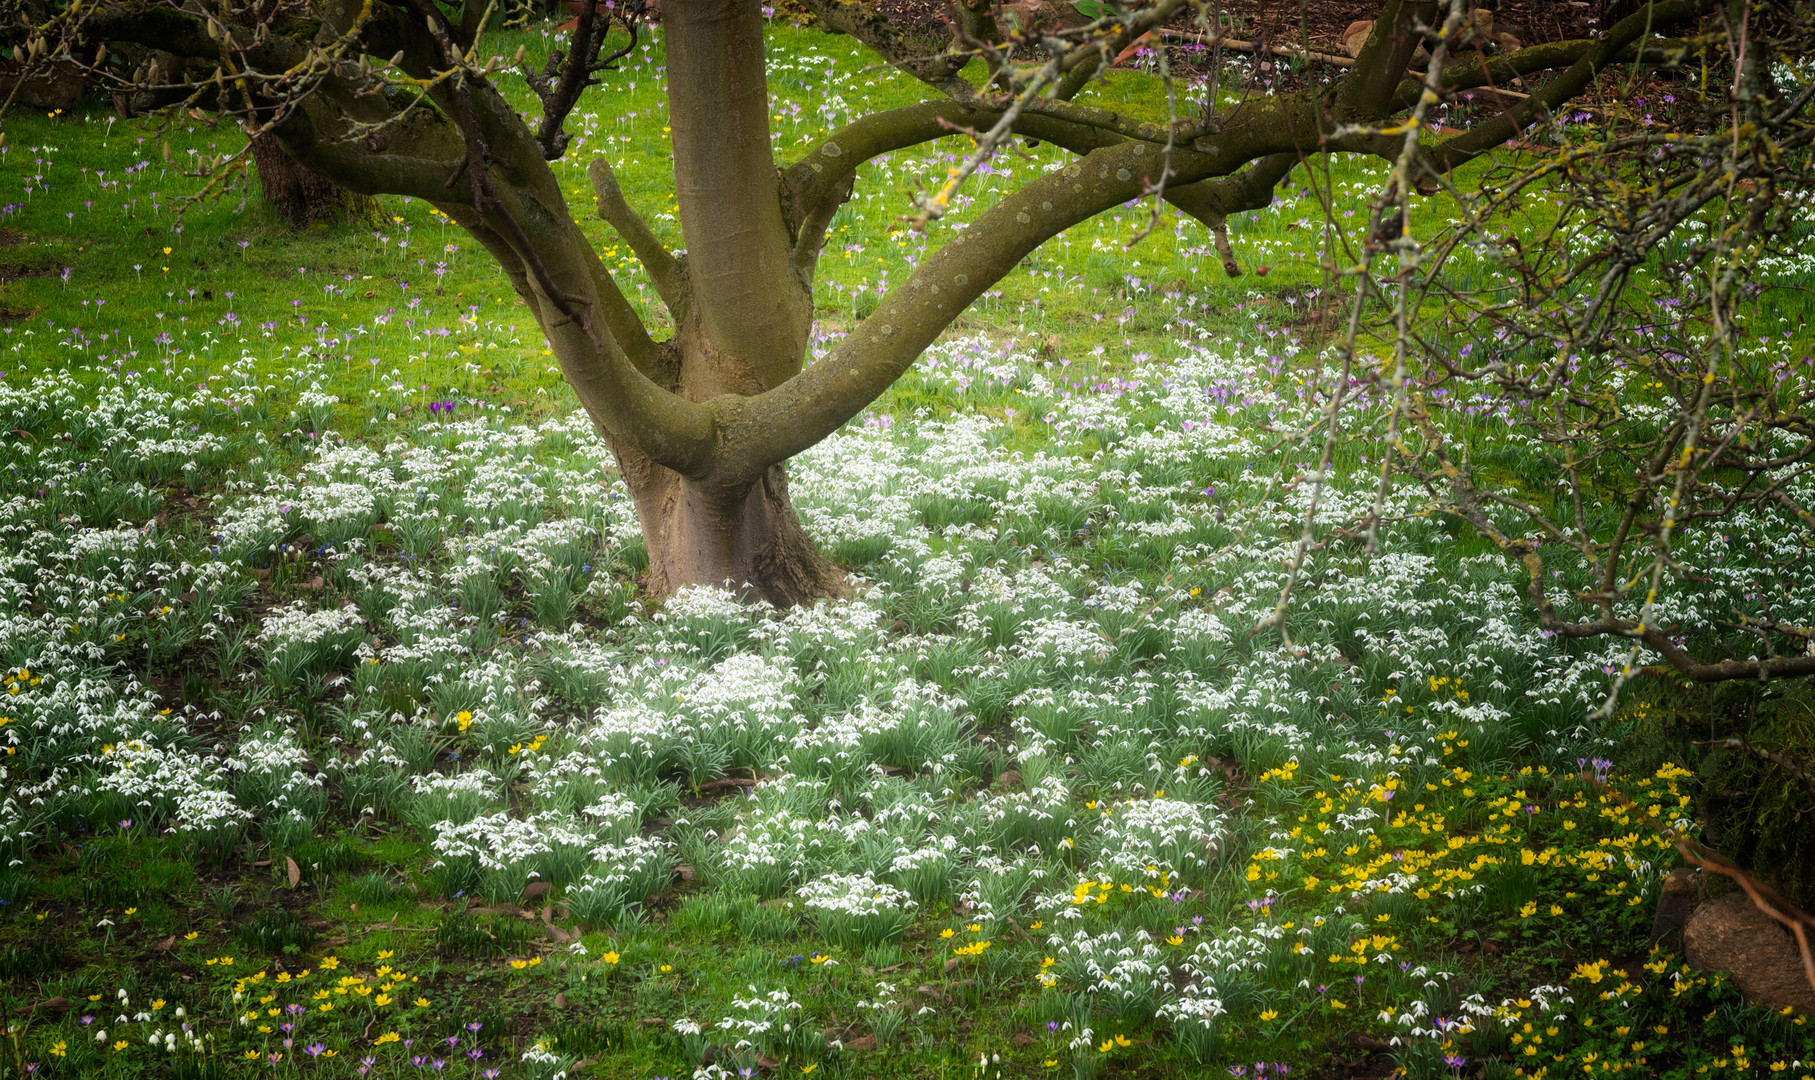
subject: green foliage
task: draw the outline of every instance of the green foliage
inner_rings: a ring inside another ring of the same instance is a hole
[[[259,910],[249,922],[238,928],[236,935],[243,948],[268,956],[297,956],[312,945],[317,937],[316,931],[305,923],[304,918],[296,912],[278,908],[267,907]]]
[[[1806,910],[1815,910],[1815,711],[1815,699],[1805,687],[1795,686],[1780,695],[1753,704],[1751,693],[1740,707],[1753,714],[1742,735],[1729,736],[1743,744],[1724,746],[1708,767],[1703,805],[1718,849],[1744,865],[1755,868],[1792,901]]]

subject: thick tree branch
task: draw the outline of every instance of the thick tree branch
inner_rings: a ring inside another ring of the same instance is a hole
[[[1159,166],[1160,152],[1145,141],[1128,141],[1094,150],[1075,163],[1047,174],[1001,199],[994,207],[922,263],[908,282],[891,293],[873,314],[857,326],[833,354],[777,388],[749,400],[718,399],[712,402],[724,432],[725,460],[741,462],[744,469],[759,469],[813,446],[880,395],[975,297],[999,280],[1041,243],[1072,225],[1140,195]],[[1180,149],[1173,162],[1180,187],[1229,171],[1252,159],[1290,150],[1290,124],[1280,123],[1246,125],[1238,132],[1218,136],[1213,155]],[[1294,98],[1278,104],[1281,113],[1298,112],[1298,130],[1316,129],[1310,103]]]
[[[1261,209],[1271,205],[1277,186],[1304,157],[1296,152],[1285,152],[1263,157],[1235,175],[1167,189],[1166,200],[1210,228],[1226,273],[1230,277],[1239,277],[1242,272],[1227,238],[1226,217],[1231,214]]]
[[[609,224],[630,247],[650,277],[659,295],[678,320],[684,300],[683,268],[653,233],[643,218],[630,207],[622,192],[614,172],[606,158],[597,158],[590,163],[588,173],[596,198],[598,216]]]
[[[1343,124],[1367,123],[1389,114],[1397,105],[1395,92],[1423,40],[1418,28],[1434,24],[1439,9],[1434,0],[1385,0],[1355,63],[1340,80],[1334,96],[1334,119]]]

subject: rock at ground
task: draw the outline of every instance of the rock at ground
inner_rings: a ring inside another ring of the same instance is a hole
[[[1654,946],[1662,944],[1674,949],[1680,947],[1680,934],[1699,902],[1699,896],[1695,886],[1697,871],[1690,867],[1680,867],[1670,872],[1666,877],[1659,897],[1653,925],[1649,937],[1649,943]]]
[[[1788,1007],[1802,1014],[1815,1014],[1815,991],[1804,975],[1800,954],[1792,936],[1774,920],[1756,908],[1743,892],[1734,892],[1695,908],[1684,929],[1684,953],[1689,964],[1700,971],[1727,971],[1738,989],[1753,1003],[1779,1010]]]
[[[80,104],[88,89],[87,76],[80,67],[65,60],[29,68],[14,61],[0,62],[0,103],[11,97],[17,104],[36,109],[70,111]]]

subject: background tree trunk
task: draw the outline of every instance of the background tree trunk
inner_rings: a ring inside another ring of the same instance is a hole
[[[356,193],[310,171],[290,157],[271,134],[261,134],[251,139],[255,167],[262,192],[290,221],[292,228],[300,229],[311,223],[331,221],[340,216],[353,223],[376,226],[380,217],[380,205],[375,197]]]

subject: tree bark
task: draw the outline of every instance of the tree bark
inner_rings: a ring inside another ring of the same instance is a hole
[[[343,216],[350,222],[375,223],[380,208],[375,197],[351,191],[311,171],[288,155],[275,137],[269,134],[260,134],[251,139],[255,169],[263,195],[287,217],[293,229]]]
[[[717,491],[656,464],[634,450],[614,443],[613,450],[636,506],[649,556],[649,566],[642,585],[646,594],[659,600],[688,585],[717,585],[785,607],[846,593],[844,571],[818,551],[802,528],[789,497],[785,466],[773,465],[762,477],[738,490]]]

